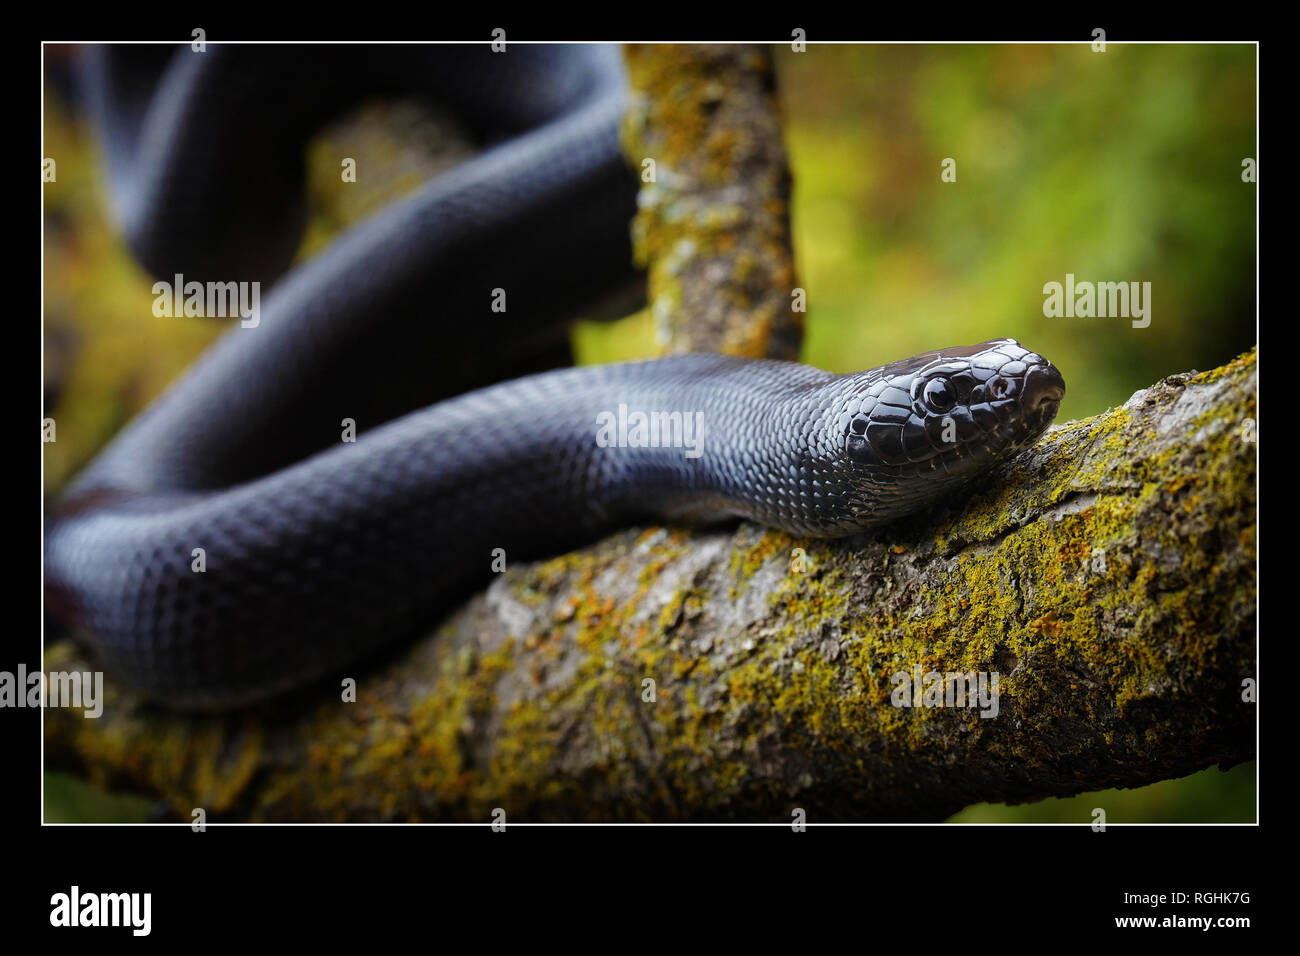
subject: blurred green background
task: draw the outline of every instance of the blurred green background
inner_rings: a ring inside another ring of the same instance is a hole
[[[1255,344],[1255,186],[1241,182],[1241,159],[1256,156],[1255,52],[1253,46],[1111,46],[1098,55],[1085,46],[815,46],[800,55],[777,47],[778,81],[794,182],[792,217],[797,267],[809,300],[804,360],[832,371],[858,370],[939,346],[1011,336],[1050,358],[1068,382],[1059,420],[1095,415],[1169,373],[1220,366]],[[1143,330],[1117,318],[1045,318],[1043,284],[1064,281],[1067,272],[1078,280],[1151,282],[1152,324]],[[618,326],[582,325],[578,339],[583,360],[594,361],[653,354],[652,327],[644,315]],[[955,159],[957,182],[940,182],[940,162]]]
[[[1241,160],[1256,156],[1256,56],[1254,46],[1111,45],[1100,55],[1085,46],[811,46],[805,54],[776,48],[779,87],[794,181],[792,216],[796,259],[809,307],[804,360],[835,372],[861,369],[938,346],[1011,336],[1053,360],[1068,381],[1060,420],[1096,414],[1170,373],[1221,365],[1256,344],[1256,191],[1241,180]],[[46,84],[45,155],[59,156],[59,189],[45,189],[46,392],[57,402],[59,442],[46,447],[46,489],[53,492],[221,330],[217,323],[141,318],[139,303],[151,284],[110,227],[92,139],[52,84]],[[1092,807],[1105,807],[1109,822],[1254,821],[1254,762],[1223,772],[1216,769],[1134,790],[1110,791],[1020,806],[975,806],[952,818],[961,822],[1090,822]],[[341,210],[327,188],[313,189],[313,216],[304,256],[386,200],[408,191],[463,152],[438,145],[437,120],[410,108],[378,107],[322,135],[341,138],[369,169],[387,167],[377,193]],[[1042,285],[1070,274],[1081,280],[1151,282],[1152,322],[1144,330],[1118,318],[1046,318]],[[48,774],[47,821],[145,819],[150,802],[101,792],[61,774]],[[600,362],[655,355],[650,317],[640,312],[615,323],[578,322],[574,340],[580,362]],[[331,149],[309,149],[312,184],[336,176]],[[956,183],[940,182],[940,162],[956,160]]]

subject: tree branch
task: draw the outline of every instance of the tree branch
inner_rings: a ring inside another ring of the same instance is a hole
[[[1253,757],[1254,712],[1241,693],[1255,666],[1255,447],[1242,423],[1256,414],[1254,354],[1207,375],[1170,378],[1104,415],[1054,428],[955,517],[938,517],[873,538],[819,543],[744,524],[730,533],[633,528],[568,556],[511,568],[436,631],[360,681],[358,702],[342,703],[334,689],[304,694],[248,715],[197,717],[160,712],[110,684],[101,720],[54,708],[46,715],[46,753],[51,765],[78,767],[97,781],[155,792],[185,817],[198,806],[214,817],[257,819],[486,819],[499,806],[513,819],[611,820],[788,819],[795,806],[817,819],[936,819],[979,801],[1019,801],[1115,786],[1135,786]],[[892,677],[916,666],[926,671],[999,673],[998,713],[986,719],[972,708],[895,708]],[[46,668],[77,671],[92,667],[66,642],[48,650]]]
[[[789,224],[790,175],[781,130],[770,51],[767,47],[744,45],[628,45],[626,52],[632,95],[622,129],[624,153],[642,180],[633,230],[636,258],[648,270],[648,296],[659,342],[669,354],[703,351],[797,360],[803,332],[803,312],[792,309],[795,275]]]

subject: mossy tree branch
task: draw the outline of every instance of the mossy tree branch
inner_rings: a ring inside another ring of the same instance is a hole
[[[357,703],[342,703],[336,690],[305,694],[260,712],[224,717],[190,717],[160,712],[110,684],[99,721],[62,709],[47,713],[47,757],[103,781],[158,793],[183,816],[202,806],[214,817],[265,819],[486,819],[499,806],[513,819],[785,819],[800,806],[814,819],[935,819],[978,801],[1018,801],[1114,786],[1136,786],[1253,756],[1254,711],[1241,692],[1255,665],[1255,448],[1245,422],[1256,414],[1253,354],[1205,376],[1174,376],[1104,415],[1056,428],[961,511],[870,538],[820,543],[746,525],[727,533],[635,528],[555,560],[511,568],[431,635],[360,681]],[[926,671],[1000,673],[999,713],[987,719],[971,708],[895,708],[891,676],[919,665]],[[48,669],[88,669],[69,643],[48,652]]]
[[[622,132],[624,153],[642,180],[633,232],[636,258],[648,271],[648,295],[659,343],[669,353],[705,351],[792,360],[798,357],[803,331],[802,303],[797,298],[789,218],[790,174],[782,137],[771,55],[767,48],[747,45],[631,45],[625,48],[632,93]]]

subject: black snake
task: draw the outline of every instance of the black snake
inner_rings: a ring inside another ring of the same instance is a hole
[[[564,319],[633,278],[628,230],[637,182],[619,154],[618,127],[626,90],[614,47],[528,47],[497,55],[482,47],[216,47],[203,54],[150,47],[96,48],[84,60],[83,86],[104,145],[117,216],[137,257],[158,277],[274,281],[255,326],[233,328],[87,468],[50,511],[45,556],[47,606],[86,637],[108,673],[161,701],[184,707],[234,706],[318,679],[429,622],[486,576],[498,548],[512,560],[552,554],[634,521],[743,517],[805,536],[844,536],[959,495],[974,477],[1033,442],[1054,418],[1065,384],[1049,361],[1008,339],[929,353],[857,374],[835,375],[797,364],[697,354],[629,364],[559,369],[483,385],[526,369],[526,354],[550,344]],[[303,230],[303,143],[323,122],[366,95],[423,96],[455,112],[485,150],[340,237],[323,253],[284,274]],[[508,289],[508,311],[488,311],[494,289]],[[344,418],[358,423],[359,441],[339,441]]]

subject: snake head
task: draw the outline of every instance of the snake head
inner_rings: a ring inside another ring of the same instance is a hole
[[[1043,357],[1008,337],[965,347],[949,348],[923,353],[858,376],[849,396],[838,405],[834,428],[846,466],[869,505],[864,524],[891,520],[952,492],[954,486],[969,480],[1031,445],[1053,421],[1066,388],[1060,372]]]

